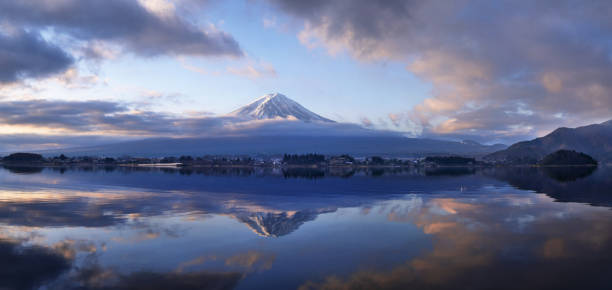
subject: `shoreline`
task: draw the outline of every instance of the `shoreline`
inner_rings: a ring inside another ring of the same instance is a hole
[[[612,166],[612,164],[601,164],[595,165],[591,164],[577,165],[548,165],[526,164],[521,165],[517,164],[491,164],[469,165],[228,165],[221,164],[211,165],[202,165],[198,164],[192,165],[186,165],[177,163],[141,164],[96,164],[86,163],[64,164],[42,163],[0,163],[0,166],[7,167],[29,167],[34,168],[38,167],[47,168],[63,168],[78,167],[83,168],[87,167],[104,168],[114,167],[135,168],[154,168],[177,169],[206,168],[255,168],[302,169],[351,169],[386,168],[390,169],[397,168],[421,168],[425,169],[430,168],[506,168],[512,167],[519,168],[562,168],[585,167]]]

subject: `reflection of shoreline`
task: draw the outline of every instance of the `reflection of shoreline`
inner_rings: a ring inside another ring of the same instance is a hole
[[[228,176],[251,176],[256,175],[279,176],[286,178],[304,178],[308,179],[328,177],[335,177],[348,178],[357,175],[367,176],[400,175],[445,175],[472,174],[477,171],[478,167],[449,166],[433,167],[366,166],[346,167],[342,166],[318,167],[306,167],[302,166],[276,167],[242,166],[222,166],[182,167],[175,164],[149,164],[141,166],[104,165],[92,166],[29,166],[3,165],[2,167],[12,173],[19,174],[32,174],[47,171],[63,173],[70,172],[119,172],[123,173],[140,172],[161,172],[171,174],[189,175]]]
[[[612,207],[612,178],[610,178],[610,169],[604,166],[598,167],[527,167],[501,168],[485,171],[485,175],[504,181],[517,188],[523,190],[529,190],[545,194],[560,202],[575,202],[584,203],[596,206],[601,206]]]

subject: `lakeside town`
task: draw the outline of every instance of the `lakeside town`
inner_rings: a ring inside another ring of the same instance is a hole
[[[70,157],[63,154],[57,156],[49,157],[34,153],[16,153],[0,158],[0,164],[9,165],[18,165],[52,167],[87,166],[105,166],[156,167],[174,168],[193,167],[309,167],[317,168],[336,167],[426,167],[466,166],[471,167],[514,165],[545,166],[597,166],[598,162],[589,155],[571,150],[559,150],[535,162],[527,162],[522,164],[514,163],[490,162],[469,157],[454,155],[432,156],[409,158],[389,158],[378,156],[356,157],[346,154],[329,156],[320,154],[285,154],[281,156],[254,157],[248,156],[223,156],[209,155],[196,157],[185,155],[177,157],[173,156],[154,158],[133,157],[129,156],[117,157],[77,156]]]

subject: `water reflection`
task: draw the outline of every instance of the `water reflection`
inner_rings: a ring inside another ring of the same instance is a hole
[[[59,277],[59,275],[69,269],[72,261],[62,255],[57,251],[51,248],[36,245],[34,246],[23,246],[20,241],[14,240],[0,239],[0,288],[5,289],[28,289],[36,287],[45,282],[51,281]]]
[[[29,174],[38,173],[42,172],[44,168],[43,167],[25,166],[19,166],[3,165],[3,168],[11,172],[11,173],[20,174]]]
[[[0,288],[23,289],[42,287],[49,289],[228,289],[239,288],[296,289],[443,289],[466,285],[474,289],[509,289],[520,288],[555,289],[605,289],[612,276],[612,240],[611,181],[606,167],[568,178],[568,172],[561,173],[563,179],[539,168],[448,168],[437,171],[409,169],[326,170],[321,173],[236,168],[217,170],[144,169],[46,168],[32,175],[0,169],[0,258],[6,265],[0,268]]]
[[[309,221],[313,221],[319,214],[332,212],[336,209],[317,209],[315,210],[294,211],[286,212],[256,212],[236,215],[235,217],[246,225],[252,230],[259,235],[267,237],[278,237],[286,235],[298,229],[303,224]]]
[[[581,166],[579,167],[543,167],[542,170],[546,175],[558,181],[562,182],[566,182],[573,181],[590,176],[598,167],[592,166]]]
[[[406,209],[398,208],[389,215],[390,220],[417,224],[426,233],[432,236],[433,249],[417,257],[410,259],[388,271],[368,270],[358,271],[346,277],[329,276],[321,281],[310,281],[301,286],[305,289],[455,289],[459,284],[474,289],[605,289],[609,286],[612,269],[612,217],[607,209],[594,209],[584,205],[554,203],[541,196],[508,196],[489,200],[431,199],[423,207]]]
[[[518,189],[529,190],[545,194],[561,202],[577,202],[600,206],[612,207],[612,171],[608,168],[583,167],[547,168],[521,167],[523,168],[502,168],[486,171],[488,175],[507,182]]]

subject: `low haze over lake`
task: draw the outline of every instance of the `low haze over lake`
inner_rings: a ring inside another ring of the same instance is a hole
[[[471,289],[607,289],[612,271],[612,184],[607,167],[566,170],[555,168],[463,168],[384,170],[380,169],[344,170],[306,170],[259,168],[228,169],[66,168],[5,167],[0,170],[0,258],[2,265],[0,288],[33,288],[56,289],[79,288],[180,289],[204,288],[217,289],[317,289],[321,288],[420,289],[450,289],[469,284]]]

